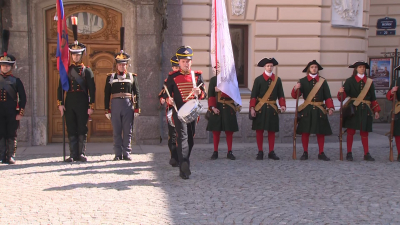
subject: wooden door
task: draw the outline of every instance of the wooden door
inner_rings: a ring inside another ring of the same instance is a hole
[[[118,12],[101,6],[81,4],[79,5],[65,5],[65,13],[68,18],[72,15],[78,16],[78,40],[86,45],[87,50],[82,59],[84,64],[92,69],[94,73],[96,88],[95,110],[91,117],[92,121],[88,122],[88,142],[112,142],[112,128],[111,123],[104,115],[104,90],[107,73],[113,72],[114,56],[119,50],[119,29],[122,23],[122,15]],[[62,142],[62,118],[57,106],[57,91],[59,79],[59,74],[57,68],[55,55],[57,46],[57,25],[53,18],[55,14],[55,8],[46,11],[47,30],[46,34],[47,40],[48,78],[48,92],[49,96],[48,101],[48,118],[49,124],[48,128],[49,142]],[[72,43],[73,35],[70,29],[68,33],[70,43]],[[67,18],[67,25],[71,24]]]

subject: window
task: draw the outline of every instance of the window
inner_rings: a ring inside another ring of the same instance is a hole
[[[232,47],[234,58],[237,76],[239,87],[247,87],[248,73],[248,26],[246,25],[229,25],[230,35],[231,37]]]

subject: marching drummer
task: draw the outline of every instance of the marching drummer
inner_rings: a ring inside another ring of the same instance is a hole
[[[276,102],[277,99],[283,113],[286,109],[286,104],[281,80],[277,75],[273,73],[273,67],[279,64],[274,58],[264,58],[256,65],[259,67],[264,67],[265,70],[263,74],[257,77],[254,82],[251,94],[250,107],[250,116],[253,121],[251,129],[256,130],[256,137],[258,149],[257,160],[263,160],[264,155],[263,150],[263,138],[264,130],[268,131],[269,152],[268,159],[279,160],[279,157],[274,153],[275,133],[279,131],[279,123],[278,108]]]
[[[171,105],[175,104],[177,106],[173,110],[173,119],[175,124],[175,128],[177,136],[177,151],[179,162],[180,172],[179,176],[183,179],[188,179],[191,174],[189,156],[194,144],[193,140],[195,132],[196,120],[187,124],[178,119],[178,111],[188,101],[196,98],[201,99],[207,98],[201,71],[191,71],[193,51],[190,46],[182,46],[177,49],[176,55],[178,59],[180,70],[177,71],[169,76],[166,82],[166,85],[171,98],[167,98],[167,103]]]
[[[171,122],[173,123],[173,119],[168,117],[171,111],[172,113],[172,110],[173,106],[168,104],[167,103],[166,110],[167,119],[168,131],[168,146],[170,151],[171,157],[169,163],[172,167],[178,167],[179,165],[178,161],[179,162],[177,153],[176,148],[176,134],[175,127]],[[172,68],[172,71],[168,73],[170,76],[179,70],[179,63],[177,57],[174,55],[170,60]],[[161,105],[165,104],[165,99],[168,97],[166,93],[164,87],[159,94],[159,100]],[[165,85],[168,78],[164,80]]]

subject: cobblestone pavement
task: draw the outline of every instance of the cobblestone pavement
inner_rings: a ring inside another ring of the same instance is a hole
[[[310,159],[307,161],[291,160],[292,147],[286,144],[276,145],[276,152],[281,161],[264,160],[255,161],[257,150],[254,144],[235,146],[234,151],[237,161],[226,160],[226,144],[221,140],[220,158],[215,161],[208,160],[212,153],[212,145],[197,145],[192,153],[192,175],[189,180],[183,180],[178,177],[178,169],[168,166],[169,153],[166,146],[161,147],[162,151],[133,154],[133,162],[119,161],[112,161],[113,155],[109,154],[90,155],[88,163],[62,163],[60,156],[52,154],[33,154],[25,153],[19,156],[17,165],[0,165],[0,224],[400,224],[400,191],[399,184],[400,162],[388,163],[388,145],[378,141],[371,141],[371,152],[376,162],[362,162],[362,147],[355,143],[354,162],[339,161],[337,143],[328,145],[325,151],[332,161],[324,162],[317,160],[317,145],[310,145]],[[303,152],[298,144],[298,158]]]

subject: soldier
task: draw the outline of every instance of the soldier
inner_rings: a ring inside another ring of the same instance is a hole
[[[23,84],[20,79],[13,76],[12,71],[16,63],[16,59],[13,55],[7,54],[8,49],[9,37],[10,34],[8,30],[3,30],[3,54],[0,58],[1,75],[0,78],[0,159],[2,163],[15,164],[16,162],[14,158],[16,149],[17,139],[17,130],[19,126],[19,122],[22,118],[24,114],[24,110],[26,103],[26,96]]]
[[[395,117],[393,131],[393,135],[395,138],[396,145],[398,152],[398,156],[397,161],[400,162],[400,112],[400,89],[399,91],[398,86],[400,83],[400,77],[398,77],[396,83],[392,83],[391,87],[386,96],[388,100],[393,101],[393,98],[396,93],[397,104],[396,102],[395,113]],[[400,65],[393,70],[400,70]]]
[[[65,162],[69,162],[78,161],[87,162],[86,151],[87,136],[88,130],[87,123],[90,115],[93,113],[94,107],[96,89],[94,79],[94,75],[91,69],[83,64],[82,59],[83,52],[85,52],[86,48],[84,44],[78,42],[77,37],[77,25],[72,25],[74,37],[74,44],[69,45],[69,49],[73,63],[69,67],[68,74],[69,86],[69,90],[67,91],[64,105],[64,91],[62,87],[61,79],[60,79],[57,93],[58,107],[62,117],[65,110],[65,117],[69,143],[70,157],[65,160]]]
[[[327,114],[332,115],[334,110],[334,106],[327,81],[323,77],[319,76],[319,71],[324,69],[316,60],[309,62],[303,72],[308,74],[300,80],[294,87],[291,94],[293,98],[297,98],[297,89],[299,89],[299,98],[302,94],[305,102],[298,107],[298,116],[299,118],[296,133],[302,135],[302,141],[304,152],[300,159],[301,160],[308,160],[308,146],[310,134],[316,134],[319,150],[318,159],[326,161],[331,160],[324,154],[324,143],[326,134],[331,136],[332,132]]]
[[[279,157],[274,153],[275,133],[279,131],[279,123],[278,108],[276,102],[277,98],[282,112],[286,111],[286,104],[281,80],[277,75],[272,72],[274,66],[279,65],[275,58],[264,58],[256,65],[259,67],[264,67],[265,70],[263,74],[257,77],[254,82],[251,94],[250,106],[250,118],[253,120],[251,129],[256,130],[256,136],[258,149],[257,160],[263,160],[264,156],[263,147],[263,138],[264,130],[268,130],[269,153],[268,158],[275,160],[279,160]]]
[[[131,57],[123,51],[124,41],[124,27],[121,27],[120,32],[120,47],[121,49],[120,53],[115,55],[115,57],[117,72],[109,74],[106,79],[105,90],[105,114],[107,118],[111,120],[113,128],[114,150],[115,155],[114,160],[132,160],[130,154],[132,150],[131,146],[132,130],[133,130],[134,118],[140,114],[140,100],[139,87],[137,78],[137,74],[127,72],[127,64]],[[111,109],[110,106],[110,97],[111,99]]]
[[[374,160],[369,152],[368,139],[368,132],[372,132],[372,126],[373,118],[378,119],[379,117],[380,107],[376,99],[375,88],[371,78],[367,78],[366,69],[370,68],[367,62],[359,61],[348,67],[350,68],[354,68],[352,76],[346,80],[343,87],[338,92],[338,96],[339,101],[343,101],[348,96],[350,98],[343,107],[343,127],[347,129],[347,151],[346,160],[353,161],[352,150],[353,138],[356,130],[360,130],[361,139],[364,149],[364,160],[369,161],[375,161]],[[343,100],[341,97],[341,93],[343,93]]]
[[[167,119],[168,131],[168,146],[170,151],[171,157],[169,163],[172,167],[178,167],[179,165],[179,161],[176,149],[176,135],[175,126],[170,124],[170,121],[173,122],[173,118],[168,118],[169,116],[170,111],[172,111],[173,106],[168,104],[167,103],[166,110]],[[173,56],[170,60],[172,68],[172,71],[168,74],[171,75],[179,70],[179,64],[178,60],[176,56]],[[165,100],[167,97],[164,87],[159,94],[159,100],[161,105],[165,104]],[[165,85],[168,78],[166,79],[165,79],[164,83]]]
[[[204,84],[201,71],[195,71],[194,74],[195,80],[193,81],[191,73],[191,68],[193,52],[192,48],[188,46],[181,46],[177,51],[176,55],[179,61],[180,70],[170,75],[167,80],[166,85],[171,96],[172,97],[166,100],[171,105],[175,104],[178,110],[188,101],[194,98],[194,94],[200,99],[206,98],[205,87],[200,85]],[[191,173],[190,168],[190,163],[189,158],[190,152],[194,145],[194,141],[193,140],[195,132],[196,121],[186,124],[178,119],[177,111],[173,108],[173,117],[175,125],[175,129],[177,134],[177,151],[179,160],[180,172],[179,176],[183,179],[188,179]],[[196,88],[192,87],[195,82]],[[193,93],[189,98],[187,97],[192,93]]]
[[[233,100],[226,94],[222,92],[217,86],[217,76],[215,76],[210,79],[210,82],[208,92],[208,108],[210,115],[207,126],[207,131],[212,131],[213,135],[214,149],[211,159],[214,160],[218,158],[218,148],[220,137],[221,131],[224,131],[226,135],[226,140],[228,148],[227,158],[231,160],[235,160],[236,159],[232,152],[233,133],[239,130],[237,121],[236,112],[240,110],[235,104]]]

